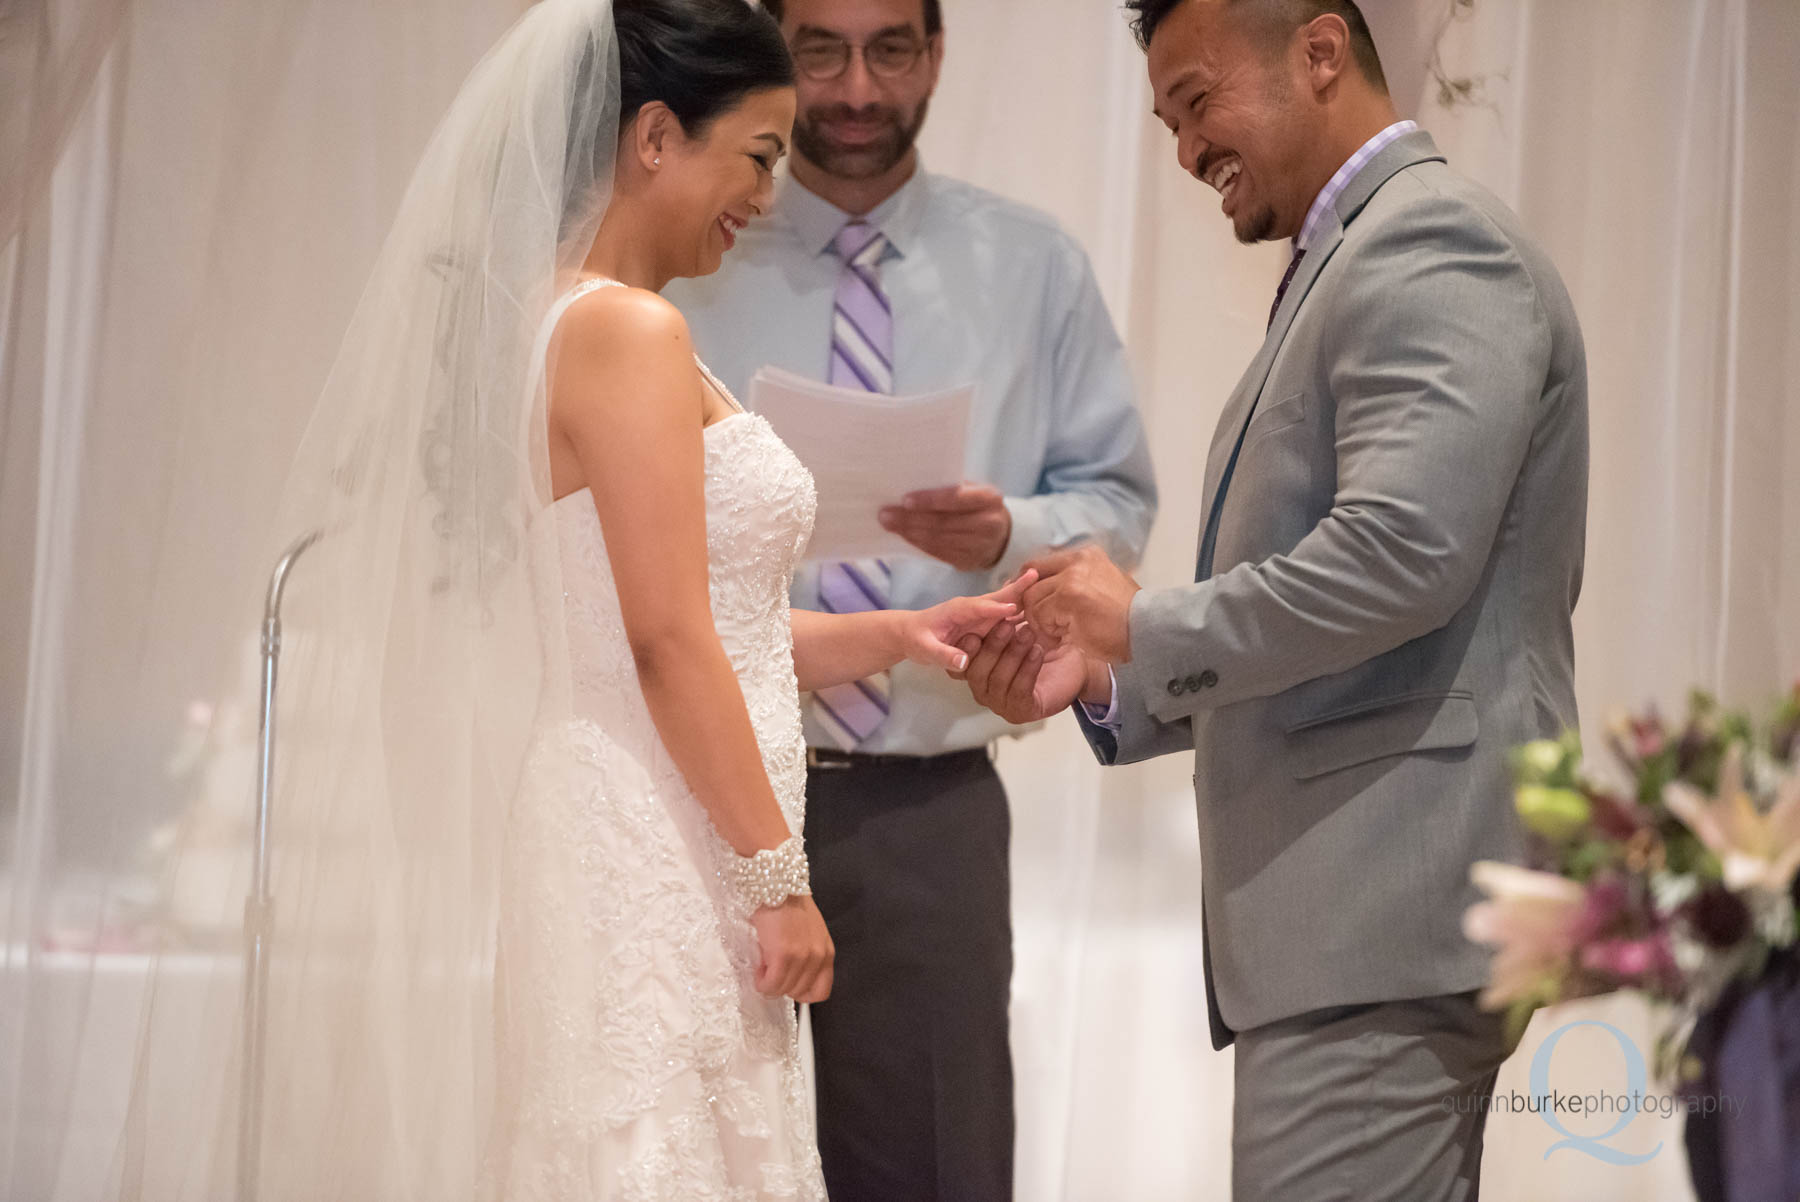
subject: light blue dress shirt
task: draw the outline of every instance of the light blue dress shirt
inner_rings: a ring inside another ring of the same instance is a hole
[[[930,174],[921,166],[900,190],[863,218],[890,239],[879,280],[894,312],[894,390],[909,394],[975,384],[964,478],[994,485],[1006,496],[1014,527],[1011,542],[993,571],[964,573],[922,554],[892,558],[892,605],[912,609],[997,587],[1043,547],[1089,536],[1126,567],[1140,559],[1155,510],[1153,471],[1126,360],[1082,248],[1048,216],[960,181]],[[834,295],[842,264],[829,247],[850,216],[789,178],[780,183],[771,214],[741,232],[721,271],[705,279],[675,281],[664,292],[687,316],[701,359],[746,405],[755,370],[768,363],[819,380],[826,376]],[[1015,729],[974,702],[965,685],[934,669],[903,663],[893,671],[890,715],[859,749],[875,753],[930,755],[977,746]],[[807,564],[797,573],[791,598],[796,608],[819,609],[816,567]],[[807,716],[808,745],[835,746]]]

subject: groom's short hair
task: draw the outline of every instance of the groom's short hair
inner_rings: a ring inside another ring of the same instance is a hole
[[[941,0],[922,0],[924,29],[928,38],[942,32],[942,23]],[[785,0],[761,0],[762,7],[778,22],[784,21]]]
[[[1385,75],[1368,25],[1355,0],[1224,0],[1229,8],[1243,10],[1242,14],[1252,20],[1257,33],[1269,45],[1284,45],[1293,32],[1320,16],[1337,14],[1349,28],[1353,55],[1361,72],[1368,81],[1385,94],[1387,87]],[[1141,48],[1147,49],[1156,30],[1171,13],[1187,0],[1126,0],[1125,8],[1133,14],[1131,26]]]

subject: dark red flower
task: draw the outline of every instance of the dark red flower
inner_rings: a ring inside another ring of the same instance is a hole
[[[1627,841],[1639,831],[1653,825],[1652,817],[1647,809],[1634,800],[1607,791],[1590,789],[1588,795],[1591,805],[1591,820],[1594,830],[1607,838],[1622,842]]]
[[[1712,884],[1688,901],[1681,909],[1681,916],[1698,939],[1707,946],[1718,949],[1733,947],[1749,935],[1752,927],[1752,918],[1747,906],[1739,897],[1719,884]]]

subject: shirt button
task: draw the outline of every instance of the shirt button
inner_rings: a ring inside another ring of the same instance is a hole
[[[1179,678],[1168,681],[1167,690],[1171,696],[1179,697],[1184,693],[1185,689],[1183,682]]]
[[[1199,677],[1199,686],[1205,688],[1215,687],[1219,679],[1217,674],[1214,670],[1208,669],[1202,672]]]

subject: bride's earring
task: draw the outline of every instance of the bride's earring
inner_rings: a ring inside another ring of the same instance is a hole
[[[658,157],[653,160],[653,166],[660,166],[661,159]]]

